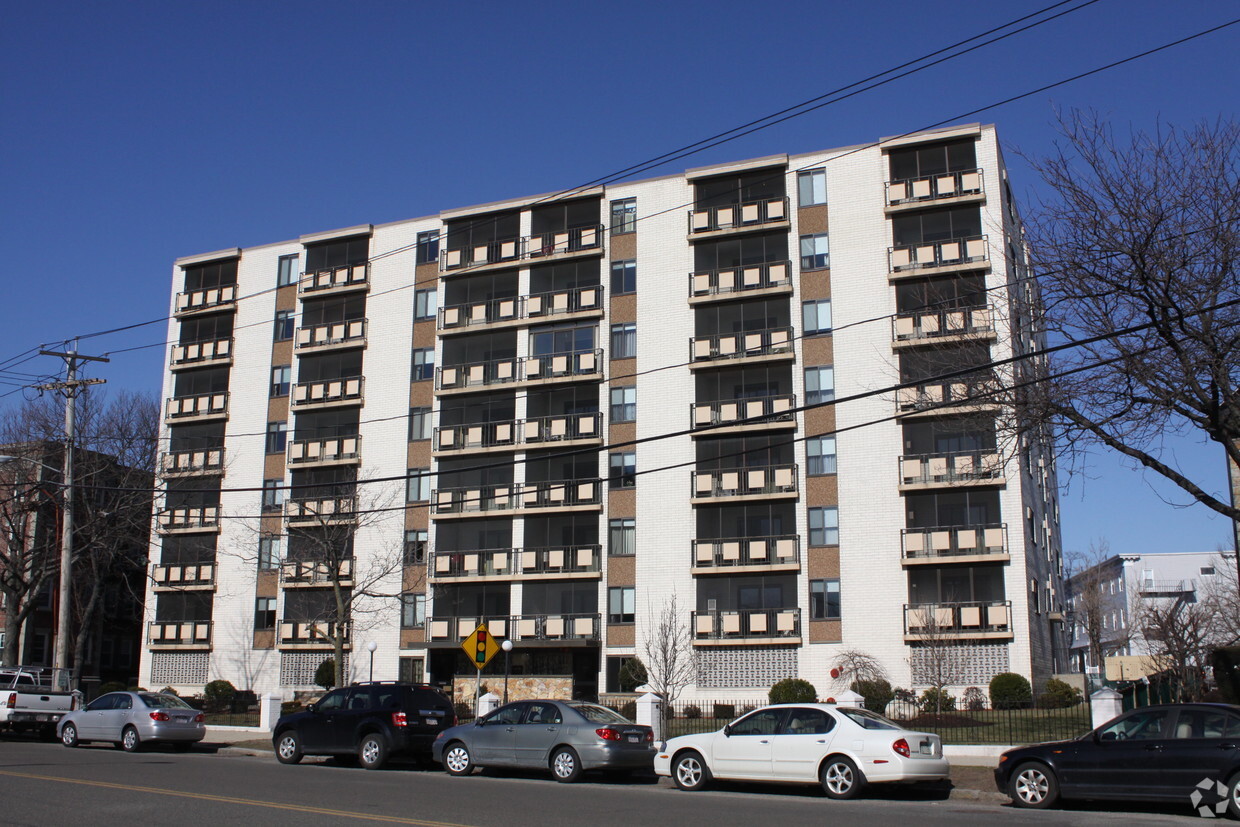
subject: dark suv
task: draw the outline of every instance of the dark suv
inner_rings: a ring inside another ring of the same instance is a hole
[[[332,690],[303,711],[282,716],[274,728],[273,739],[277,760],[290,765],[299,762],[304,755],[356,756],[360,764],[367,769],[379,769],[391,756],[401,754],[430,761],[432,744],[440,731],[456,724],[452,703],[436,689],[427,685],[390,682],[368,682]]]

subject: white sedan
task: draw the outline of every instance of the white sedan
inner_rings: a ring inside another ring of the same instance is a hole
[[[762,707],[740,718],[716,732],[676,737],[660,743],[653,766],[657,775],[671,777],[678,788],[689,791],[703,790],[713,778],[802,783],[821,783],[828,798],[851,799],[868,783],[940,781],[948,777],[949,769],[938,735],[904,730],[898,724],[865,709],[822,704],[785,704]]]

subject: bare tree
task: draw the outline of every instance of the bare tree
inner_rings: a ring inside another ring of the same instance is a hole
[[[835,656],[831,673],[834,685],[838,688],[849,688],[860,682],[874,682],[888,679],[888,675],[880,660],[861,649],[851,648],[844,650]]]
[[[1211,565],[1214,569],[1214,576],[1201,579],[1200,584],[1201,601],[1214,608],[1217,622],[1218,646],[1232,646],[1240,644],[1240,581],[1237,577],[1237,553],[1220,550],[1212,560]]]
[[[655,619],[644,640],[644,663],[647,674],[647,684],[654,693],[661,696],[664,702],[664,724],[670,712],[670,707],[687,687],[696,681],[698,674],[698,658],[693,643],[693,638],[687,618],[683,616],[678,603],[678,597],[674,592],[657,615],[650,613]]]
[[[1106,658],[1123,650],[1130,642],[1130,624],[1107,623],[1108,618],[1117,618],[1124,610],[1125,592],[1116,590],[1117,578],[1122,568],[1109,566],[1112,559],[1109,542],[1104,538],[1091,543],[1087,552],[1069,555],[1068,599],[1072,607],[1074,623],[1084,638],[1090,661],[1102,669]]]
[[[927,605],[915,610],[923,613],[918,621],[921,625],[916,629],[918,641],[911,651],[912,682],[916,685],[927,686],[933,690],[934,712],[942,712],[947,686],[960,684],[964,680],[966,665],[959,635],[953,631],[951,622],[940,617],[940,606]]]
[[[9,462],[0,466],[0,483],[6,496],[0,504],[0,593],[3,597],[5,641],[0,664],[11,666],[17,664],[22,626],[37,606],[46,585],[58,569],[59,553],[55,528],[38,519],[39,513],[51,507],[55,489],[42,485],[44,469],[33,463]],[[5,450],[14,450],[10,444]]]
[[[1221,641],[1221,629],[1217,615],[1217,607],[1207,600],[1188,600],[1184,594],[1173,597],[1146,598],[1139,600],[1135,608],[1133,623],[1145,641],[1151,656],[1160,669],[1174,677],[1174,689],[1181,701],[1199,701],[1206,688],[1206,669],[1213,651]]]

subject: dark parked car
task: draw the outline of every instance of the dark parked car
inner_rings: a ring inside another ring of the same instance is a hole
[[[1217,704],[1157,705],[1130,711],[1075,740],[1021,747],[1004,753],[995,772],[996,785],[1020,807],[1046,808],[1061,798],[1180,802],[1190,806],[1223,809],[1219,799],[1224,799],[1233,817],[1240,817],[1240,706]]]
[[[378,769],[393,755],[408,755],[425,760],[430,758],[432,743],[441,731],[455,724],[455,714],[450,700],[431,686],[390,682],[372,682],[332,690],[303,711],[283,716],[277,722],[273,735],[276,757],[281,763],[296,764],[306,755],[354,756],[366,769]]]

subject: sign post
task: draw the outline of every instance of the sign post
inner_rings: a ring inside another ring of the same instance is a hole
[[[486,623],[482,622],[476,628],[461,644],[462,648],[474,664],[477,670],[475,689],[475,715],[477,715],[480,692],[481,672],[487,664],[500,650],[500,646],[489,633]]]

